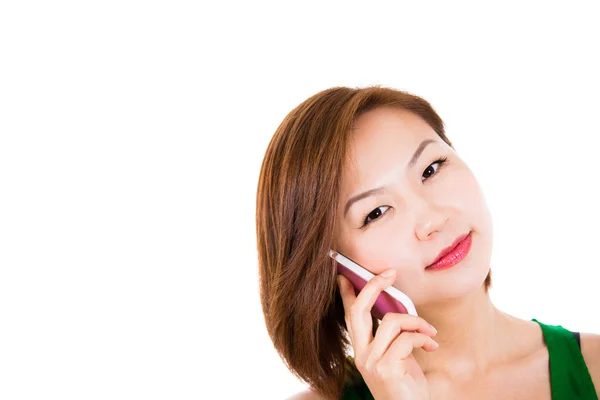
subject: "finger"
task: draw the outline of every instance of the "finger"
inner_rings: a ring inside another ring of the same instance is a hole
[[[356,300],[356,296],[353,285],[348,279],[341,275],[337,275],[337,281],[338,285],[343,304],[345,316],[346,325],[352,344],[356,352],[356,343],[353,332],[352,325],[350,319],[350,311],[353,305]]]
[[[345,310],[349,310],[355,302],[356,298],[354,288],[351,282],[341,274],[337,274],[337,281],[340,292],[342,298],[343,304]]]
[[[387,313],[384,317],[379,326],[374,339],[371,344],[372,353],[378,358],[382,356],[388,349],[396,338],[403,332],[416,332],[424,334],[430,337],[434,337],[437,333],[434,327],[427,323],[423,318],[407,314],[391,313]]]
[[[390,269],[379,275],[374,276],[364,287],[352,302],[350,308],[346,309],[349,314],[350,323],[354,334],[354,338],[359,349],[364,349],[373,340],[372,327],[372,320],[371,311],[379,294],[394,282],[396,270]]]
[[[440,346],[432,338],[424,334],[413,332],[403,332],[395,339],[381,359],[381,362],[385,363],[389,362],[391,363],[405,359],[410,355],[411,355],[414,348],[422,348],[427,351],[435,351]]]

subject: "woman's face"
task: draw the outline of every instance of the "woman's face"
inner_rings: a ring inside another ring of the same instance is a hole
[[[472,172],[451,147],[445,143],[427,123],[415,114],[397,108],[379,108],[368,112],[357,118],[342,181],[340,201],[336,227],[337,251],[347,256],[376,275],[391,267],[397,270],[394,286],[408,295],[418,307],[462,296],[481,287],[489,270],[492,238],[492,222],[484,197]],[[472,242],[470,250],[463,260],[449,269],[435,270],[428,269],[441,251],[470,231]]]

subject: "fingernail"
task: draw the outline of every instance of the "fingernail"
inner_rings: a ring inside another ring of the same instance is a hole
[[[434,346],[434,348],[438,348],[439,346],[439,345],[435,340],[431,339],[430,339]]]
[[[390,277],[394,275],[396,271],[392,268],[387,270],[382,273],[381,272],[381,276],[386,278]]]
[[[436,333],[438,332],[436,328],[430,324],[429,323],[430,328]]]

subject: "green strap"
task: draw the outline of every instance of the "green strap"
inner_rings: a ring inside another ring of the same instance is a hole
[[[364,381],[360,382],[348,383],[346,384],[342,393],[340,400],[373,400],[373,397]]]
[[[556,326],[543,324],[535,319],[531,319],[540,325],[549,354],[549,362],[552,397],[553,400],[598,400],[595,388],[584,359],[574,335],[568,330],[559,325]]]
[[[347,356],[345,365],[347,377],[347,379],[339,400],[374,400],[372,395],[362,377],[355,368],[354,360],[351,356]]]

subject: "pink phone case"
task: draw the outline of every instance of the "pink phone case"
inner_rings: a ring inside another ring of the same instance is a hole
[[[392,286],[383,290],[378,297],[372,309],[372,313],[377,319],[381,320],[386,313],[390,312],[417,315],[417,313],[414,305],[408,296]],[[353,286],[357,295],[363,289],[367,282],[373,277],[372,273],[341,254],[330,250],[330,256],[336,261],[338,273],[349,279]]]

